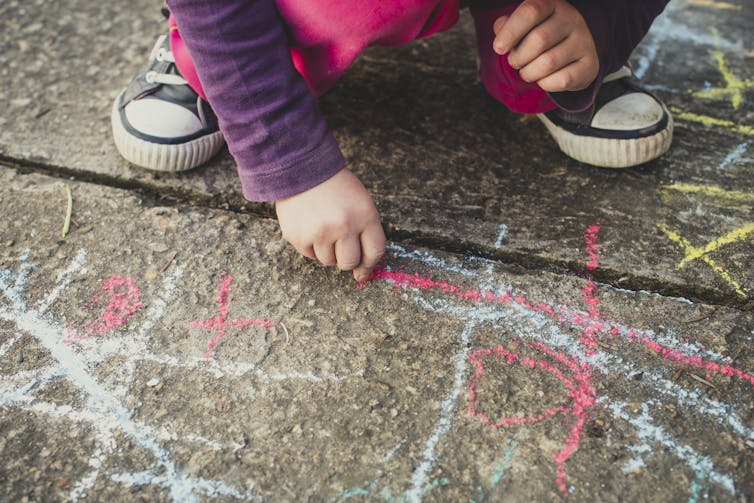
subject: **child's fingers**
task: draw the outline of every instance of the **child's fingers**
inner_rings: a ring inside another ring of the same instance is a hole
[[[316,254],[315,254],[313,245],[309,245],[307,246],[294,246],[298,252],[307,257],[313,260],[317,260]]]
[[[555,47],[568,37],[569,33],[568,27],[551,17],[529,32],[517,46],[510,51],[508,58],[509,64],[514,68],[519,69],[524,67],[529,64],[545,52]]]
[[[508,18],[508,16],[502,16],[498,18],[494,21],[493,28],[493,32],[497,35],[501,29],[502,29],[506,22]]]
[[[361,263],[354,271],[354,276],[357,281],[361,281],[367,278],[375,267],[383,257],[385,250],[385,237],[384,232],[380,223],[376,221],[367,226],[360,236],[361,248],[362,255],[361,259]]]
[[[585,89],[593,82],[597,75],[597,71],[592,63],[586,58],[583,58],[568,65],[556,72],[544,78],[536,81],[540,88],[547,92],[574,91]]]
[[[537,82],[555,73],[571,64],[579,59],[579,55],[574,53],[569,44],[562,43],[541,54],[525,66],[519,70],[519,75],[521,79],[527,82]]]
[[[337,265],[340,270],[352,270],[358,266],[361,262],[361,245],[358,235],[351,235],[346,238],[338,240],[335,245],[335,253],[337,261]]]
[[[493,50],[499,54],[503,54],[510,51],[515,46],[516,46],[525,35],[536,26],[551,16],[554,11],[555,5],[553,1],[549,0],[525,0],[511,13],[504,26],[497,35],[493,43]]]
[[[328,266],[332,266],[337,263],[336,259],[335,250],[333,243],[326,243],[314,243],[313,247],[316,257],[323,265]]]

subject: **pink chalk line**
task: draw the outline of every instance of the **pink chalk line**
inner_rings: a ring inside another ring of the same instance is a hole
[[[639,343],[665,359],[743,380],[754,386],[754,375],[744,370],[683,353],[655,341],[647,335],[634,330],[623,332],[614,323],[606,321],[599,316],[594,317],[593,308],[587,313],[560,307],[555,309],[551,304],[541,303],[532,304],[524,295],[518,294],[514,296],[509,292],[498,295],[490,291],[469,288],[465,286],[431,279],[415,273],[411,274],[400,271],[392,271],[378,266],[370,277],[370,281],[380,280],[392,283],[397,287],[413,288],[425,291],[438,290],[468,302],[490,304],[504,304],[515,303],[530,311],[545,314],[557,322],[574,325],[584,330],[593,330],[597,333],[611,337],[623,336],[629,340]],[[590,294],[597,302],[596,285]]]
[[[123,277],[117,274],[113,274],[103,282],[86,307],[96,307],[102,304],[106,295],[109,297],[103,313],[96,319],[76,327],[70,325],[66,330],[66,335],[63,342],[69,346],[74,340],[82,340],[95,335],[100,335],[114,330],[123,325],[140,309],[144,307],[141,301],[141,293],[133,277]]]
[[[567,377],[558,368],[544,360],[536,360],[513,353],[501,345],[494,349],[482,349],[471,351],[469,358],[477,368],[469,387],[470,413],[481,418],[484,423],[496,427],[509,425],[533,423],[547,419],[559,413],[570,413],[575,420],[560,452],[554,456],[557,467],[556,483],[561,492],[567,493],[565,463],[578,448],[588,409],[595,405],[596,393],[590,382],[592,376],[590,365],[581,363],[540,343],[526,344],[531,349],[544,353],[570,371],[571,377]],[[572,405],[551,408],[535,416],[526,418],[508,417],[494,422],[478,410],[477,384],[484,372],[482,358],[492,355],[511,364],[516,363],[528,368],[552,373],[566,386]],[[616,326],[604,320],[599,309],[600,301],[596,294],[598,288],[591,278],[586,281],[582,299],[589,308],[588,313],[562,308],[557,309],[546,303],[531,304],[524,295],[512,295],[508,291],[499,296],[492,292],[435,280],[420,275],[388,270],[381,266],[374,270],[371,280],[384,280],[392,283],[397,287],[407,287],[426,291],[437,290],[469,302],[489,304],[515,303],[530,311],[545,314],[559,323],[572,324],[582,329],[581,341],[587,355],[594,353],[600,335],[614,337],[621,335],[621,330]],[[639,343],[665,359],[732,377],[736,377],[754,385],[754,375],[741,369],[688,355],[654,341],[649,336],[630,329],[624,335],[628,340]],[[589,226],[585,233],[586,253],[589,258],[586,266],[588,273],[597,269],[599,261],[599,249],[597,241],[600,225]]]
[[[216,300],[218,304],[218,315],[207,320],[198,320],[191,322],[190,327],[207,329],[215,331],[215,336],[207,343],[207,351],[201,356],[206,359],[214,358],[214,348],[228,335],[226,330],[231,327],[237,327],[241,328],[251,326],[259,326],[265,328],[270,328],[278,323],[264,318],[250,319],[244,319],[238,318],[227,320],[230,308],[230,302],[232,290],[231,285],[233,281],[234,277],[224,272],[221,275],[221,281],[218,296]]]
[[[582,291],[584,295],[582,299],[589,309],[589,315],[590,321],[584,328],[581,342],[585,347],[585,354],[590,355],[595,354],[599,336],[604,330],[604,325],[599,308],[600,301],[596,294],[596,285],[590,276]],[[599,261],[599,247],[596,239],[600,229],[599,223],[598,223],[587,228],[585,233],[586,251],[589,260],[586,265],[587,271],[590,273],[597,269]]]
[[[556,366],[544,359],[538,360],[512,352],[501,345],[494,349],[478,349],[471,352],[468,359],[473,362],[477,369],[470,382],[469,389],[470,404],[469,412],[473,415],[481,418],[484,423],[496,428],[509,425],[533,423],[548,419],[558,413],[570,413],[575,419],[562,448],[554,457],[557,467],[556,483],[562,493],[567,491],[565,480],[566,476],[565,463],[578,448],[588,409],[594,406],[596,399],[596,392],[590,381],[592,376],[590,366],[561,353],[554,351],[541,342],[525,344],[530,349],[543,353],[569,370],[573,378],[568,377]],[[537,415],[529,417],[504,417],[493,423],[491,419],[477,409],[478,399],[476,388],[484,372],[483,358],[493,356],[503,363],[518,364],[530,369],[549,372],[562,382],[567,389],[571,403],[569,407],[563,406],[553,407]]]

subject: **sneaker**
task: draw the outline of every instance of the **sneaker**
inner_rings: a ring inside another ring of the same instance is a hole
[[[645,163],[660,156],[668,150],[672,140],[673,120],[665,105],[654,96],[641,88],[633,78],[631,70],[626,66],[606,77],[593,105],[585,111],[574,113],[558,109],[538,116],[565,154],[577,160],[591,165],[614,168],[629,167]]]
[[[224,140],[218,126],[217,118],[207,102],[194,92],[177,70],[167,36],[161,36],[153,48],[147,68],[133,79],[127,88],[119,94],[113,105],[111,119],[114,140],[120,154],[131,163],[155,171],[182,171],[194,168],[206,162],[222,148]]]

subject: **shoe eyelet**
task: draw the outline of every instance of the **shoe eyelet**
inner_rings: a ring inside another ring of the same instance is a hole
[[[160,62],[164,62],[165,61],[164,57],[165,51],[163,48],[160,48],[157,53],[156,56],[156,60]]]
[[[145,81],[150,84],[155,82],[155,78],[157,74],[155,71],[150,71],[145,74]]]

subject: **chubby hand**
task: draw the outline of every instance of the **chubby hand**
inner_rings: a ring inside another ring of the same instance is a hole
[[[284,239],[291,243],[300,253],[327,266],[335,265],[342,270],[352,270],[355,280],[361,281],[367,278],[384,254],[385,237],[376,208],[370,195],[356,176],[344,168],[328,180],[304,192],[276,201],[276,211]]]
[[[493,43],[493,50],[499,54],[509,53],[508,61],[511,66],[519,70],[519,75],[524,81],[537,83],[543,90],[550,92],[581,90],[589,86],[597,76],[599,69],[599,62],[593,38],[584,19],[576,8],[565,0],[525,0],[508,16],[499,17],[492,26],[496,36]]]

